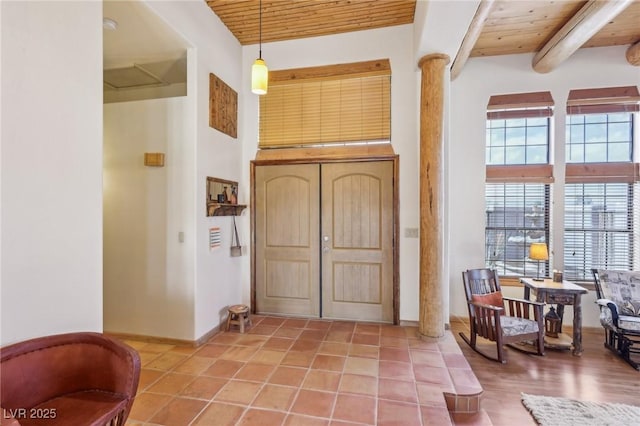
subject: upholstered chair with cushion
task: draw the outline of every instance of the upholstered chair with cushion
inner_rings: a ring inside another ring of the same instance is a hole
[[[543,303],[520,299],[503,297],[497,273],[490,269],[470,269],[462,273],[469,315],[470,329],[470,337],[461,332],[459,336],[477,352],[488,359],[505,363],[506,359],[504,345],[522,342],[532,342],[536,352],[528,350],[525,345],[512,347],[524,352],[544,355],[544,346]],[[491,356],[478,348],[478,336],[497,343],[497,356]]]
[[[640,371],[640,271],[624,271],[592,269],[596,288],[597,298],[596,302],[600,308],[600,321],[605,330],[605,347],[617,354],[636,369]]]

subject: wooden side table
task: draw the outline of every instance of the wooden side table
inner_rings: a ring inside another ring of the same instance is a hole
[[[524,298],[530,300],[531,293],[532,289],[536,296],[536,301],[551,304],[557,304],[557,313],[562,319],[565,305],[573,305],[573,356],[579,356],[583,353],[582,344],[582,332],[581,328],[582,320],[581,296],[589,291],[569,281],[555,282],[549,278],[542,281],[537,281],[532,278],[521,278],[520,281],[524,286]]]

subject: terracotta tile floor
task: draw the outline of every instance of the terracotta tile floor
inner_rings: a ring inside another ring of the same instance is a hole
[[[253,325],[244,335],[235,330],[218,333],[205,344],[197,348],[125,340],[140,352],[142,364],[139,392],[126,425],[259,425],[263,426],[280,425],[492,425],[483,410],[479,415],[450,415],[442,392],[477,393],[481,388],[451,333],[436,341],[418,340],[416,327],[264,316],[252,316]]]

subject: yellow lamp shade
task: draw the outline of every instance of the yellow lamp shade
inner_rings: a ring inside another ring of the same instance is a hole
[[[268,85],[268,69],[264,60],[258,57],[255,61],[252,67],[252,91],[254,94],[263,95],[267,93]]]
[[[547,260],[549,259],[547,247],[546,243],[531,243],[529,253],[529,258],[535,260]]]

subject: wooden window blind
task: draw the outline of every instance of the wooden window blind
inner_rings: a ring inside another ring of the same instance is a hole
[[[524,183],[528,182],[549,183],[553,183],[554,179],[553,174],[553,166],[549,164],[543,164],[539,165],[490,165],[486,166],[486,183]]]
[[[588,183],[592,182],[605,183],[627,183],[640,182],[640,163],[620,162],[618,163],[578,163],[566,164],[566,168],[565,179],[567,183]]]
[[[551,93],[547,91],[543,92],[536,92],[500,95],[495,95],[490,97],[487,107],[487,119],[491,120],[498,119],[528,118],[543,117],[548,117],[552,116],[554,103]]]
[[[346,64],[290,70],[276,71],[270,73],[269,93],[260,98],[260,132],[259,148],[302,146],[369,141],[390,141],[391,118],[390,113],[390,67],[388,59],[352,64]]]
[[[629,112],[636,112],[640,111],[640,94],[637,86],[626,86],[620,87],[589,89],[579,89],[570,91],[567,101],[567,114],[599,114]]]

